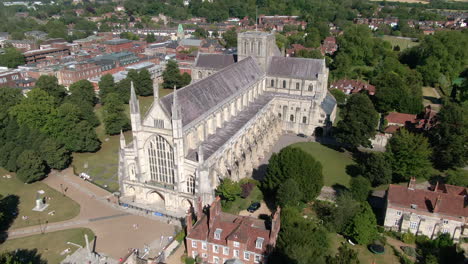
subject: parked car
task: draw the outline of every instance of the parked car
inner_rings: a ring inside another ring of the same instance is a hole
[[[305,138],[306,138],[308,137],[304,134],[302,133],[298,133],[300,134],[297,134],[297,136]]]
[[[251,204],[247,209],[248,212],[252,213],[259,209],[261,205],[259,202],[255,202]]]

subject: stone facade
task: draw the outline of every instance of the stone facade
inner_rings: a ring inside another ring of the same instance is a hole
[[[404,232],[409,232],[419,235],[425,235],[434,240],[440,233],[448,233],[457,242],[462,238],[468,236],[468,209],[465,205],[466,190],[462,187],[447,185],[441,186],[437,184],[432,190],[416,189],[413,180],[408,187],[396,185],[390,185],[387,197],[386,211],[384,223],[385,227],[392,230]]]
[[[311,135],[317,127],[324,127],[335,118],[336,102],[327,92],[328,71],[323,60],[317,60],[290,58],[272,57],[262,63],[268,63],[265,71],[255,58],[249,56],[183,88],[160,99],[155,86],[155,101],[145,117],[141,118],[139,106],[133,87],[131,93],[130,107],[133,141],[128,144],[122,136],[119,163],[119,174],[121,201],[125,206],[133,206],[149,212],[181,218],[197,199],[201,199],[203,205],[210,204],[214,198],[214,190],[221,180],[226,177],[236,180],[251,176],[251,172],[258,166],[259,162],[280,136],[287,131]],[[274,35],[262,33],[262,47],[275,46]],[[247,32],[239,35],[239,46],[247,40],[252,42],[258,35]],[[279,83],[284,80],[289,84],[286,88],[269,86],[271,79]],[[289,68],[284,72],[280,66],[285,63]],[[296,83],[300,84],[298,90]]]

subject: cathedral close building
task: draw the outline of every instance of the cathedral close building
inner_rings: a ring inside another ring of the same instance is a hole
[[[328,70],[324,60],[282,57],[276,44],[274,34],[262,32],[246,32],[239,34],[237,60],[225,55],[200,54],[191,73],[200,78],[195,78],[193,83],[162,98],[158,98],[158,87],[154,88],[155,94],[154,102],[146,115],[142,117],[133,84],[131,90],[130,108],[133,140],[128,144],[121,135],[118,173],[122,203],[156,214],[180,218],[184,217],[187,210],[199,201],[204,205],[210,204],[214,199],[214,191],[221,179],[230,178],[237,181],[245,177],[251,177],[252,170],[257,167],[264,154],[269,151],[281,134],[290,132],[312,135],[317,128],[326,129],[335,118],[336,108],[336,101],[327,91]]]

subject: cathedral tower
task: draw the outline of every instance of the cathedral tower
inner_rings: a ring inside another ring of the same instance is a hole
[[[272,56],[281,56],[281,53],[279,49],[276,44],[276,39],[274,34],[265,32],[251,31],[240,33],[238,35],[238,61],[251,56],[256,59],[259,66],[266,72],[268,63],[268,58]]]

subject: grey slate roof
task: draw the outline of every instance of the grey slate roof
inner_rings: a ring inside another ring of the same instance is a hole
[[[216,69],[220,70],[232,64],[237,62],[237,56],[232,54],[231,55],[225,54],[212,54],[200,53],[198,56],[194,66],[195,67],[205,68]]]
[[[325,111],[327,115],[331,115],[336,105],[336,101],[334,97],[330,94],[328,92],[326,96],[324,99],[321,104],[321,108]]]
[[[201,46],[202,40],[196,39],[182,39],[179,44],[182,46],[190,46],[199,47]]]
[[[317,79],[317,73],[322,73],[324,66],[324,60],[320,59],[297,58],[273,56],[270,61],[267,72],[267,75],[272,76],[285,77],[305,79]]]
[[[235,93],[240,90],[248,89],[253,84],[258,81],[263,77],[264,73],[259,67],[256,62],[251,56],[239,62],[233,64],[218,72],[206,78],[191,84],[177,91],[177,100],[181,107],[182,122],[184,126],[188,124],[226,99]],[[172,114],[173,93],[161,98],[161,102],[167,113]]]

